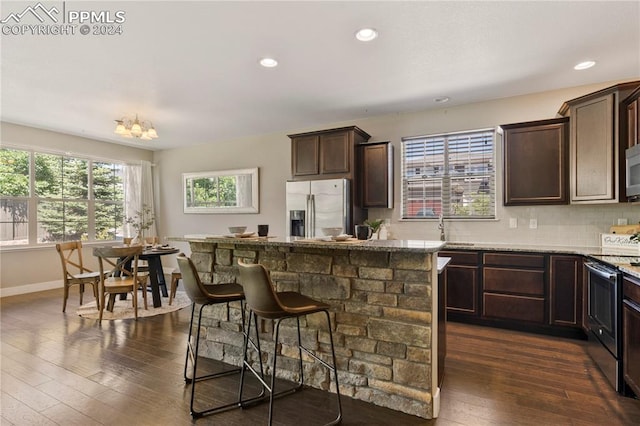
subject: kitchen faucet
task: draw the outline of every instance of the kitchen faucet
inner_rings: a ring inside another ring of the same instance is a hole
[[[438,227],[440,231],[440,239],[441,241],[445,241],[446,239],[445,234],[445,230],[442,212],[439,216],[439,222]]]

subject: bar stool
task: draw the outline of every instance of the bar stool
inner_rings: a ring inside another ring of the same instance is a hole
[[[342,417],[342,413],[336,365],[336,360],[329,311],[329,305],[315,300],[296,292],[276,292],[267,270],[262,264],[248,264],[238,261],[241,283],[244,290],[246,304],[250,311],[245,337],[243,365],[252,372],[269,392],[269,412],[268,425],[272,424],[274,397],[289,394],[301,389],[304,383],[302,352],[303,351],[334,373],[338,411],[338,416],[327,425],[340,424]],[[294,387],[274,394],[276,371],[277,350],[280,322],[289,318],[296,318],[297,328],[300,377],[299,383]],[[274,349],[271,382],[269,386],[263,379],[262,374],[258,374],[254,368],[247,362],[247,351],[250,341],[250,333],[253,319],[258,345],[256,349],[260,352],[257,320],[258,316],[265,319],[275,320],[274,341]],[[330,339],[333,365],[330,365],[301,344],[300,325],[300,317],[322,311],[326,316]],[[241,373],[240,398],[242,397],[244,381],[244,368]]]
[[[196,376],[197,369],[202,313],[205,306],[236,301],[241,301],[243,336],[245,319],[244,310],[244,296],[242,286],[233,283],[225,284],[203,284],[192,261],[181,252],[177,258],[180,271],[182,275],[185,292],[193,302],[184,370],[184,379],[187,384],[191,383],[190,415],[195,419],[203,416],[241,407],[241,398],[234,402],[213,407],[198,411],[194,410],[194,402],[196,382],[225,376],[243,371],[241,367],[216,373],[200,376]],[[195,340],[195,348],[192,339],[196,304],[200,305]],[[191,362],[191,371],[187,372],[189,362]],[[263,390],[259,397],[265,395]]]

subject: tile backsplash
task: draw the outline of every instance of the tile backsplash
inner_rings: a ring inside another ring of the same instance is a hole
[[[636,204],[619,203],[612,205],[578,205],[556,206],[498,207],[497,220],[467,220],[445,221],[446,238],[450,241],[527,244],[558,246],[600,246],[600,234],[609,232],[610,226],[617,224],[619,219],[626,219],[630,225],[640,222],[640,205]],[[390,218],[391,223],[389,227],[391,238],[402,239],[440,239],[436,220],[410,221],[400,221],[391,215],[391,211],[383,209],[369,209],[369,217]],[[511,218],[518,222],[516,228],[510,228]],[[529,228],[532,220],[537,223],[535,229]]]

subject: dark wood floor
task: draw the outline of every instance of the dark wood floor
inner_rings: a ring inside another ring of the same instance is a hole
[[[235,410],[192,422],[188,412],[189,392],[182,379],[182,369],[189,313],[187,309],[165,315],[133,321],[97,322],[76,317],[77,295],[71,297],[66,315],[61,312],[61,290],[2,298],[0,304],[1,336],[1,425],[168,425],[207,424],[238,425],[263,424],[267,414],[266,405],[244,410]],[[617,396],[586,354],[583,342],[473,326],[449,323],[448,354],[440,417],[436,420],[425,420],[343,397],[344,425],[640,425],[640,401]],[[277,401],[274,424],[313,425],[329,421],[334,395],[315,390],[307,390]],[[203,385],[204,394],[215,393],[222,398],[234,396],[236,376]]]

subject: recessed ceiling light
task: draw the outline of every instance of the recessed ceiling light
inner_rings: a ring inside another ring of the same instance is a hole
[[[276,67],[278,64],[277,60],[273,59],[274,58],[264,57],[266,58],[261,58],[259,61],[260,65],[264,67],[271,68]]]
[[[434,102],[439,103],[445,103],[449,101],[450,99],[450,98],[446,96],[441,96],[443,97],[438,97],[434,99]]]
[[[375,29],[371,28],[364,28],[359,30],[358,30],[355,35],[356,39],[360,41],[366,42],[374,40],[378,35],[378,33]]]
[[[575,71],[576,70],[584,70],[592,67],[597,63],[594,61],[585,61],[580,63],[574,66]]]

